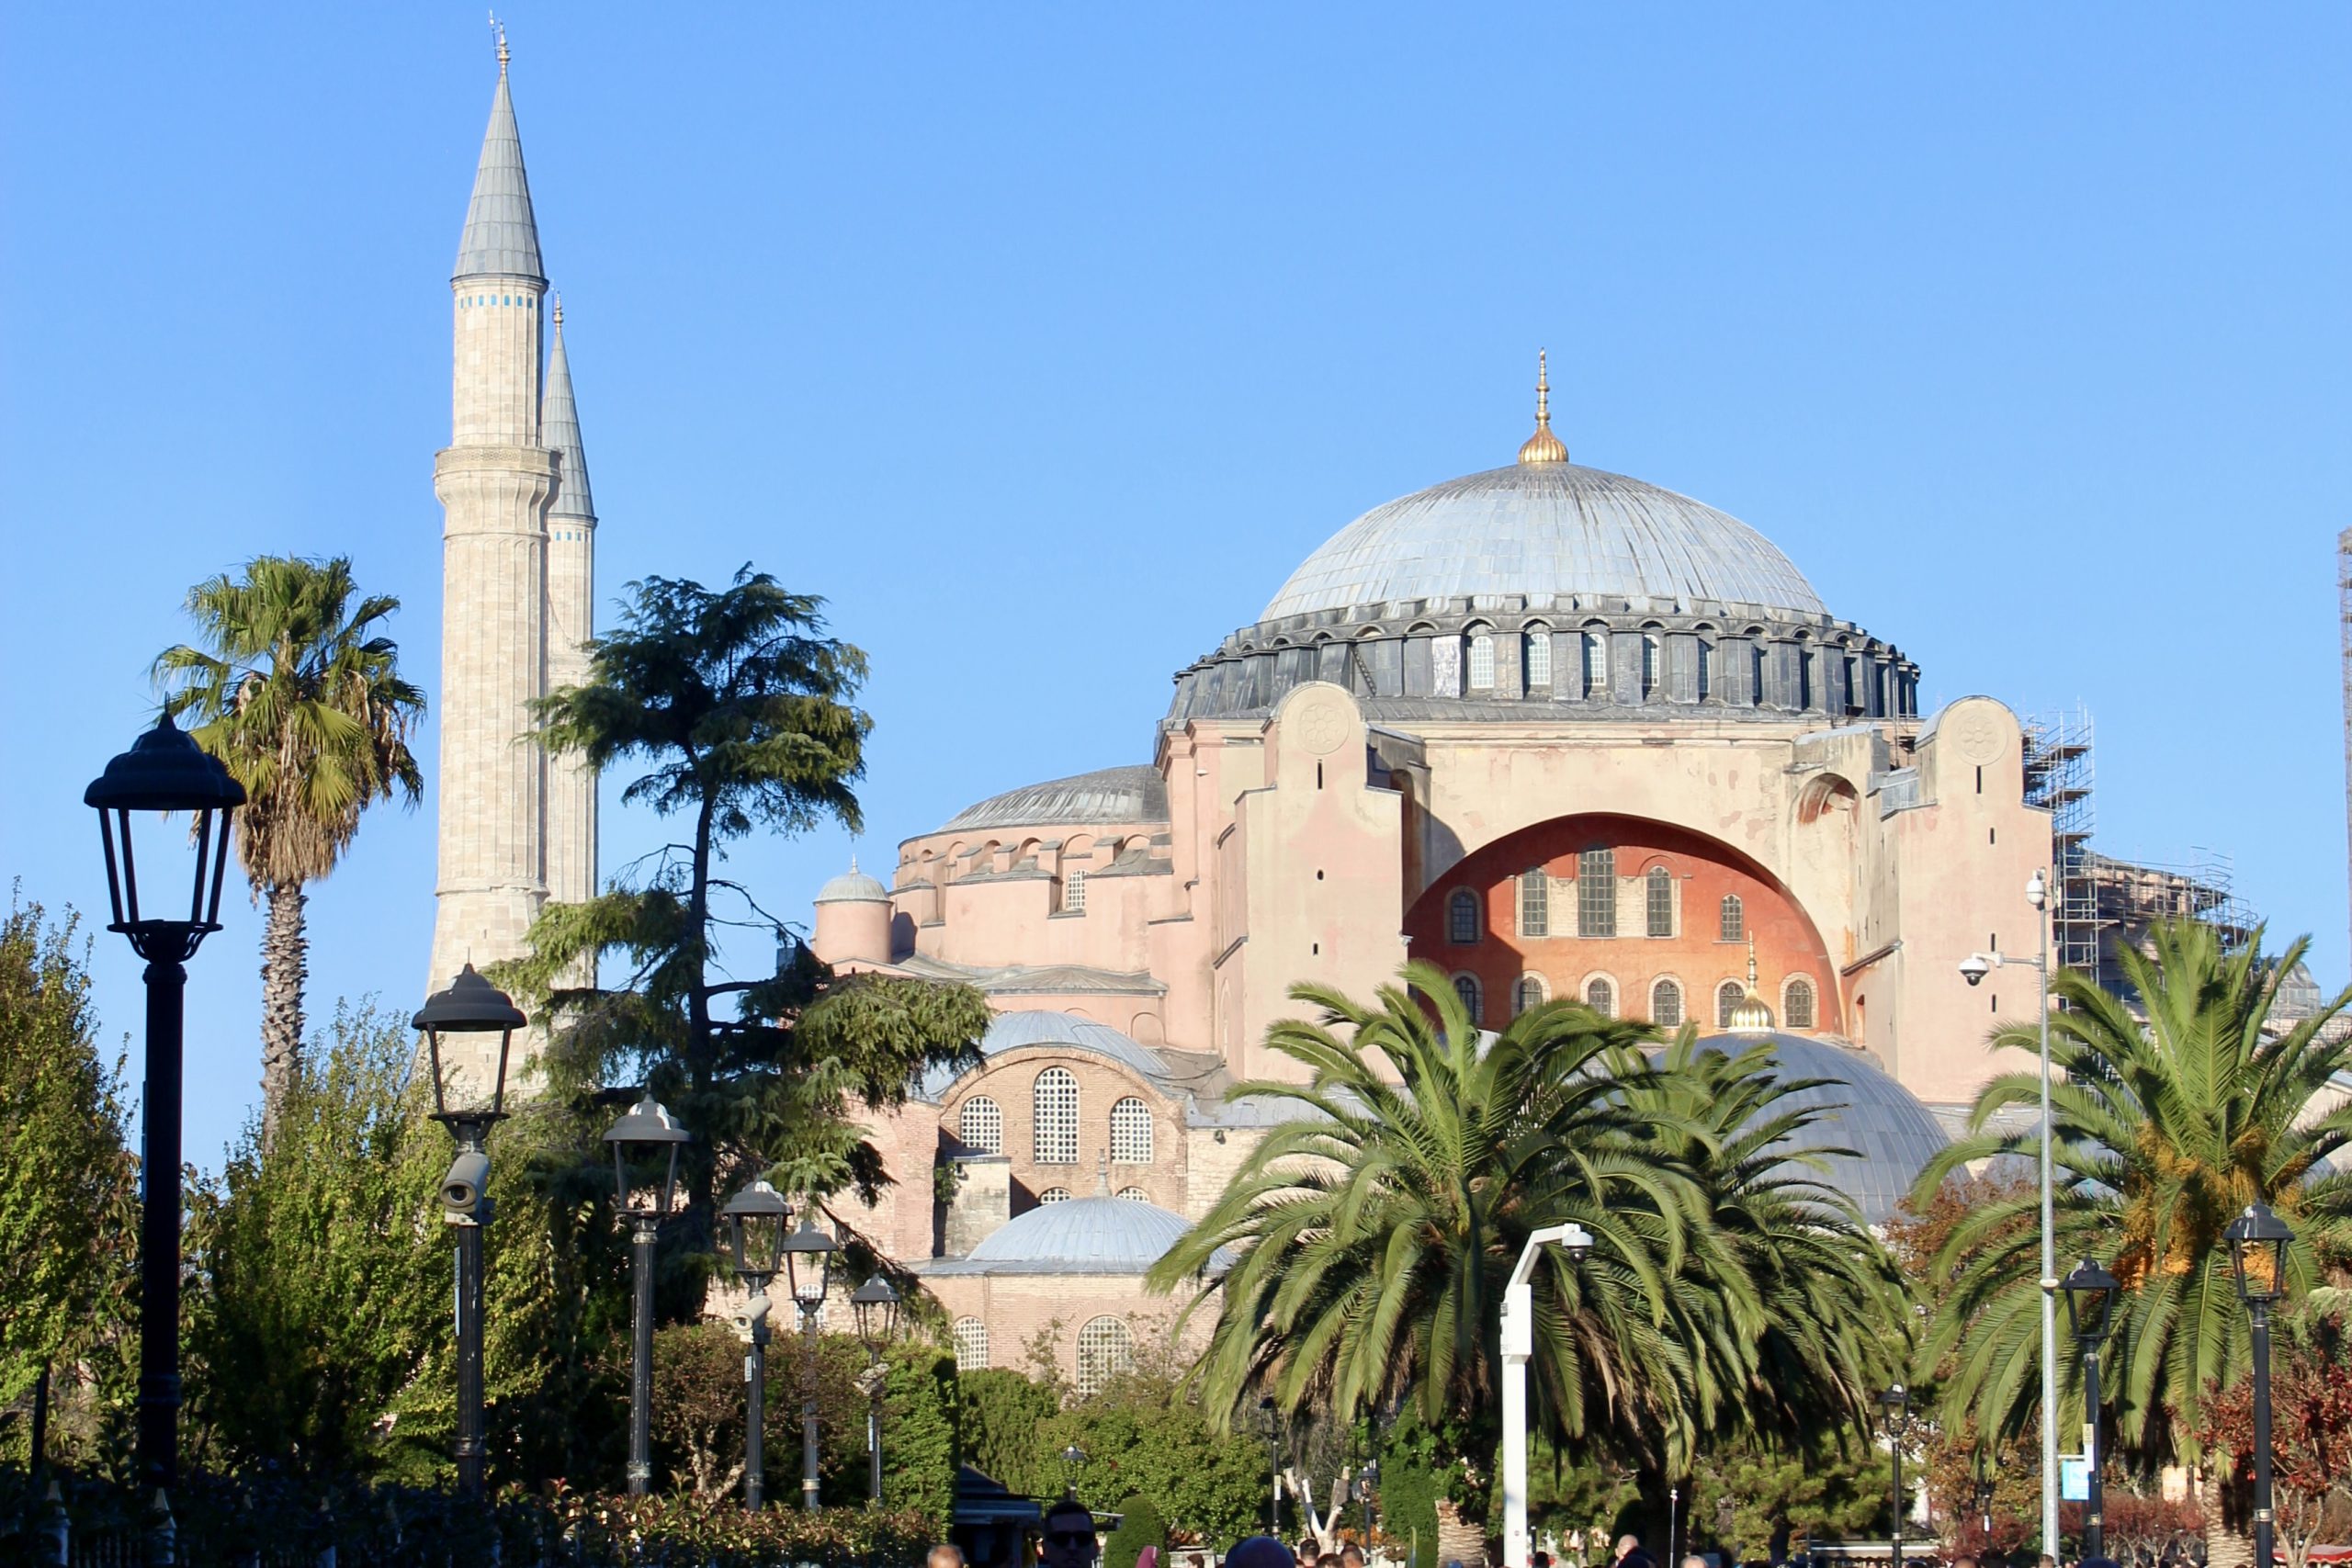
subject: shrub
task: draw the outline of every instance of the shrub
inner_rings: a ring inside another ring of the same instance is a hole
[[[1159,1549],[1164,1552],[1167,1544],[1165,1528],[1155,1507],[1144,1497],[1136,1494],[1125,1499],[1116,1510],[1124,1517],[1108,1539],[1102,1562],[1103,1568],[1136,1568],[1141,1551],[1148,1547]]]

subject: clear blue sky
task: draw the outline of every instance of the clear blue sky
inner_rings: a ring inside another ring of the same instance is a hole
[[[563,295],[610,590],[648,571],[717,580],[746,558],[831,600],[835,627],[874,656],[870,861],[974,798],[1027,781],[1147,758],[1171,671],[1253,616],[1298,558],[1368,505],[1508,458],[1527,432],[1533,350],[1552,349],[1558,427],[1577,459],[1681,490],[1747,519],[1789,551],[1832,606],[1917,658],[1928,703],[1987,691],[2030,712],[2083,702],[2098,719],[2098,845],[2118,853],[2233,852],[2242,891],[2284,931],[2314,931],[2322,980],[2346,976],[2345,829],[2332,547],[2346,512],[2347,11],[2342,6],[866,7],[587,6],[515,4],[514,85],[549,273]],[[350,552],[366,586],[399,595],[406,664],[435,686],[440,569],[431,454],[448,438],[448,274],[495,73],[479,5],[13,8],[0,76],[0,871],[51,908],[104,902],[82,785],[149,717],[148,660],[180,635],[186,587],[258,551]],[[433,859],[431,804],[378,813],[313,903],[311,1014],[368,991],[411,1008],[424,985]],[[213,1165],[255,1095],[258,917],[242,902],[193,966],[188,1150]],[[773,906],[797,910],[849,851],[831,836],[746,847],[736,865]],[[138,1029],[136,964],[111,936],[95,959],[108,1042]],[[655,825],[607,807],[606,866],[654,840]]]

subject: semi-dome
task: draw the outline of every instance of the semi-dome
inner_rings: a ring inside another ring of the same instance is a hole
[[[1699,1041],[1699,1048],[1734,1056],[1760,1043],[1770,1043],[1784,1078],[1834,1080],[1790,1093],[1776,1104],[1782,1109],[1815,1108],[1822,1113],[1791,1140],[1792,1148],[1810,1151],[1851,1150],[1854,1154],[1825,1153],[1822,1172],[1812,1179],[1852,1200],[1867,1223],[1880,1226],[1892,1220],[1929,1161],[1948,1145],[1943,1127],[1914,1095],[1862,1051],[1785,1032],[1713,1034]]]
[[[1147,1201],[1100,1195],[1040,1205],[998,1227],[959,1259],[943,1259],[922,1267],[924,1273],[1141,1275],[1147,1271],[1189,1231],[1191,1224],[1177,1213]],[[1230,1266],[1230,1255],[1220,1249],[1211,1266],[1213,1271]]]
[[[1596,609],[1710,604],[1744,606],[1799,618],[1826,615],[1826,608],[1796,565],[1760,534],[1735,517],[1688,497],[1626,476],[1562,461],[1524,460],[1436,485],[1368,511],[1328,540],[1303,562],[1268,604],[1260,621],[1381,604],[1498,594],[1579,599]]]
[[[942,831],[978,830],[1037,826],[1073,826],[1165,822],[1170,816],[1165,783],[1157,770],[1149,765],[1132,765],[1101,770],[1020,787],[985,799],[959,812],[944,825]]]
[[[1023,1047],[1047,1046],[1090,1054],[1130,1070],[1155,1086],[1164,1087],[1170,1078],[1167,1064],[1151,1049],[1117,1028],[1069,1012],[1051,1010],[1021,1010],[998,1012],[990,1021],[978,1044],[984,1059]],[[938,1067],[930,1069],[916,1087],[919,1099],[935,1101],[942,1098],[961,1075]]]

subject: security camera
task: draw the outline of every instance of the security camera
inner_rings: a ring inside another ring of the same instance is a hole
[[[481,1215],[490,1167],[486,1154],[477,1149],[459,1152],[442,1181],[440,1196],[446,1220],[455,1224],[478,1223]]]
[[[1980,985],[1993,968],[1993,964],[1983,954],[1972,954],[1959,964],[1960,973],[1972,987]]]
[[[765,1337],[768,1317],[772,1310],[772,1302],[766,1294],[752,1295],[732,1316],[732,1325],[739,1337],[748,1343]]]

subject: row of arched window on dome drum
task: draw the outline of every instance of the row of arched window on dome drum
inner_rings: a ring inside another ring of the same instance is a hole
[[[1133,1371],[1136,1359],[1133,1331],[1124,1318],[1104,1314],[1089,1320],[1080,1328],[1077,1344],[1077,1390],[1083,1396],[1096,1393],[1113,1378]],[[990,1340],[987,1324],[981,1318],[967,1316],[955,1320],[952,1334],[958,1373],[984,1371],[990,1365]]]
[[[1608,939],[1621,936],[1614,850],[1584,851],[1578,857],[1573,934],[1581,939]],[[1544,868],[1535,866],[1516,878],[1517,935],[1523,938],[1546,938],[1570,934],[1552,931],[1551,877]],[[1678,905],[1673,876],[1665,866],[1653,866],[1643,876],[1644,936],[1668,939],[1678,935]],[[1487,935],[1484,898],[1474,889],[1461,887],[1449,896],[1447,907],[1447,942],[1453,945],[1473,945]],[[1724,895],[1717,906],[1718,940],[1730,943],[1746,940],[1744,903],[1738,895]]]
[[[1611,633],[1599,626],[1562,634],[1537,624],[1517,633],[1475,625],[1462,636],[1463,686],[1469,695],[1515,688],[1589,698],[1605,697],[1611,689]],[[1810,711],[1827,702],[1852,713],[1875,712],[1902,699],[1901,682],[1882,659],[1868,660],[1844,645],[1814,647],[1799,639],[1786,669],[1787,680],[1777,703]],[[1765,705],[1770,682],[1767,649],[1757,627],[1721,649],[1707,627],[1693,636],[1675,680],[1681,700]],[[1645,703],[1654,700],[1669,682],[1663,628],[1640,632],[1634,678],[1634,693]],[[1741,661],[1730,667],[1728,691],[1721,692],[1719,663],[1727,657]],[[1555,671],[1555,640],[1571,669]],[[1505,681],[1506,658],[1518,661],[1515,680]],[[1838,678],[1837,694],[1827,690],[1834,676]],[[1835,660],[1835,669],[1823,668],[1823,661]]]
[[[1789,976],[1781,986],[1781,1026],[1798,1032],[1817,1028],[1816,993],[1811,977]],[[1685,994],[1681,981],[1660,976],[1650,984],[1647,1021],[1669,1029],[1686,1022]],[[1617,985],[1608,976],[1594,976],[1586,982],[1582,998],[1586,1006],[1605,1017],[1619,1017]],[[1513,1018],[1550,999],[1549,987],[1540,975],[1522,975],[1511,988]],[[1486,1023],[1485,988],[1476,976],[1464,973],[1453,976],[1452,985],[1474,1023]],[[1745,985],[1735,979],[1723,981],[1715,989],[1715,1028],[1730,1028],[1733,1010],[1746,996]]]
[[[1075,1165],[1079,1163],[1080,1101],[1078,1079],[1067,1069],[1053,1066],[1041,1071],[1033,1083],[1033,1163],[1038,1165]],[[1149,1110],[1141,1098],[1123,1095],[1111,1107],[1108,1128],[1108,1158],[1113,1165],[1148,1166],[1154,1158],[1154,1132]],[[1004,1120],[1001,1105],[988,1096],[975,1096],[963,1102],[958,1118],[958,1139],[968,1148],[989,1154],[1004,1153]]]

